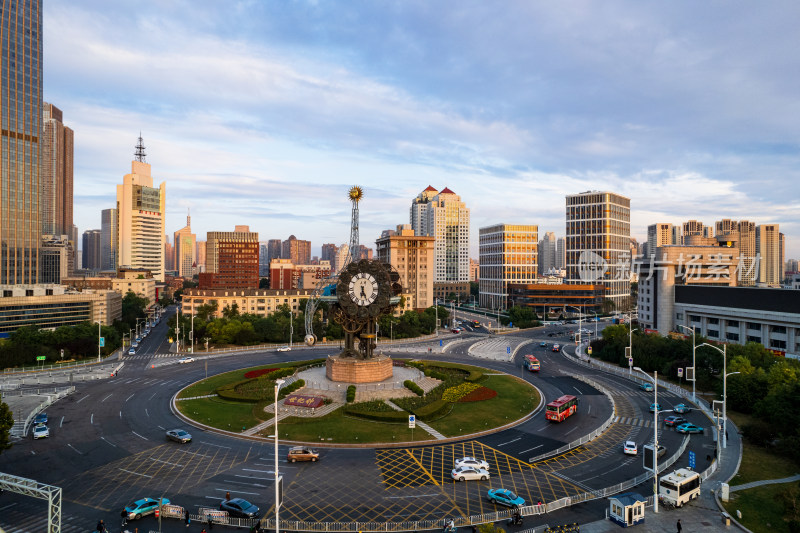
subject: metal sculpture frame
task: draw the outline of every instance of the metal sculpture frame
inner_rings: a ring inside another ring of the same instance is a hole
[[[0,489],[5,490],[31,497],[48,500],[48,520],[47,533],[61,533],[61,512],[62,490],[60,487],[53,486],[41,483],[34,480],[0,472]]]

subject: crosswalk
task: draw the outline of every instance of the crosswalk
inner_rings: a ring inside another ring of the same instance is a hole
[[[0,531],[7,533],[31,533],[48,531],[48,520],[46,512],[37,511],[33,513],[27,512],[23,506],[12,504],[0,508]],[[83,533],[90,530],[94,525],[85,523],[85,521],[69,514],[62,514],[61,529],[62,533]]]
[[[637,427],[652,428],[653,426],[653,420],[644,420],[632,417],[616,417],[613,422]]]
[[[145,354],[125,355],[122,360],[148,360],[156,358],[176,358],[181,357],[181,355],[175,354]]]

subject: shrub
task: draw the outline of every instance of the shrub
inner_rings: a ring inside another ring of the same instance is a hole
[[[266,395],[263,388],[259,390],[254,387],[253,382],[258,382],[258,379],[249,379],[227,384],[217,388],[215,392],[222,398],[235,401],[256,402],[264,399]]]
[[[250,379],[260,377],[264,375],[278,370],[277,368],[267,368],[265,369],[253,370],[245,373],[243,377]]]
[[[409,413],[396,411],[392,410],[388,412],[378,411],[364,411],[353,409],[349,407],[345,407],[344,414],[370,420],[382,422],[399,423],[407,422]]]
[[[419,396],[424,396],[424,392],[422,388],[417,385],[417,384],[410,380],[405,380],[404,382],[404,386]]]
[[[280,399],[284,398],[288,395],[301,388],[305,386],[305,380],[299,379],[280,389],[278,397]]]
[[[346,398],[347,403],[352,403],[355,399],[356,392],[356,388],[355,385],[350,385],[347,390],[346,397]]]
[[[369,400],[371,401],[358,402],[346,407],[346,411],[375,412],[398,412],[382,400]]]
[[[480,386],[479,388],[466,395],[457,400],[461,403],[480,401],[487,400],[495,397],[498,393],[494,390],[486,387]]]
[[[431,420],[440,416],[451,407],[451,403],[440,399],[423,406],[412,411],[420,420]]]
[[[442,400],[449,402],[457,402],[463,397],[481,387],[482,386],[472,383],[466,382],[454,387],[451,387],[445,390],[442,396]]]

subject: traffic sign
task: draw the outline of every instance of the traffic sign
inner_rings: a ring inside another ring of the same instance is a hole
[[[590,345],[587,349],[588,354],[591,355],[592,353],[592,348]]]
[[[409,427],[410,429],[414,429],[416,424],[415,415],[414,416],[413,414],[408,416],[408,421]]]
[[[629,366],[632,366],[633,362],[633,358],[631,357],[629,357],[628,362],[629,362]]]
[[[683,368],[679,368],[677,370],[678,376],[680,379],[683,375]]]
[[[510,354],[511,350],[509,345],[507,348],[507,354]]]
[[[46,356],[37,356],[36,359],[38,361],[44,361],[46,360]]]
[[[441,340],[440,339],[439,344],[440,347],[443,346],[443,341]]]
[[[689,467],[693,469],[695,468],[696,464],[696,457],[695,452],[691,451],[690,451],[688,456],[689,460]]]
[[[509,322],[509,327],[513,327],[513,322]]]
[[[99,337],[99,347],[104,347],[105,340],[104,337]]]

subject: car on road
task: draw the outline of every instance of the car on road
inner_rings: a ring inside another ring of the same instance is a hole
[[[476,468],[471,466],[462,466],[453,469],[451,472],[451,476],[455,481],[476,480],[486,480],[490,478],[488,470]]]
[[[124,509],[128,514],[128,520],[136,520],[153,513],[159,508],[159,500],[151,498],[143,498],[132,503],[126,506]],[[160,501],[164,505],[170,504],[170,499],[164,498]]]
[[[552,351],[555,352],[559,352],[560,350],[560,345],[558,344],[554,344],[552,348]]]
[[[499,488],[501,489],[489,489],[487,493],[487,498],[490,502],[497,503],[511,507],[521,507],[525,505],[525,500],[517,495],[513,492],[507,489]]]
[[[478,459],[473,457],[463,457],[454,461],[454,467],[457,468],[466,466],[475,468],[480,469],[489,470],[489,465],[487,461]]]
[[[660,404],[656,403],[651,403],[649,409],[650,412],[652,413],[656,411],[660,411],[662,410],[662,406]]]
[[[166,437],[171,440],[178,442],[184,443],[191,442],[192,438],[191,434],[181,429],[173,429],[166,432]]]
[[[634,441],[625,441],[623,445],[623,450],[624,454],[631,455],[638,455],[638,447]]]
[[[684,404],[677,404],[673,409],[674,412],[681,414],[686,414],[690,412],[691,412],[691,408]]]
[[[685,423],[688,423],[688,420],[681,416],[673,415],[665,418],[664,423],[668,426],[672,426],[676,427]]]
[[[228,500],[223,500],[220,504],[219,509],[228,512],[230,516],[245,518],[257,518],[259,515],[259,508],[248,501],[241,498],[235,498]]]
[[[177,360],[177,363],[180,364],[191,363],[195,361],[196,360],[192,357],[186,356],[188,357],[183,357]]]
[[[291,351],[291,347],[287,346],[282,346],[277,349],[278,352],[286,352]]]
[[[137,350],[133,347],[131,347],[128,351],[128,355],[135,355],[136,351]]]
[[[540,344],[541,347],[547,347],[547,342],[545,341],[541,341]]]
[[[48,417],[46,413],[40,413],[35,416],[33,423],[36,424],[47,424],[48,422]]]
[[[461,332],[461,329],[457,328],[453,328],[452,330],[451,328],[451,333],[457,334]]]
[[[704,433],[704,428],[698,426],[690,423],[685,423],[676,427],[676,431],[680,433],[685,433],[689,434],[694,433],[700,434]]]
[[[287,455],[287,460],[293,463],[297,461],[307,461],[316,462],[319,458],[319,453],[308,447],[302,446],[296,446],[290,448]]]
[[[654,388],[652,384],[650,383],[643,383],[639,385],[640,389],[646,392],[653,392]]]
[[[39,424],[34,427],[32,433],[34,440],[41,438],[45,438],[49,437],[49,431],[48,427],[44,424]]]

